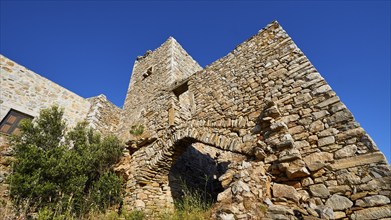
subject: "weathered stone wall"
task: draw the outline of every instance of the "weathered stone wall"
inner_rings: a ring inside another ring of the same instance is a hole
[[[0,120],[4,118],[10,109],[14,109],[34,117],[38,116],[40,110],[51,106],[56,105],[64,109],[64,117],[69,127],[73,127],[78,122],[85,120],[89,123],[91,127],[99,131],[103,134],[112,133],[116,132],[122,110],[113,104],[103,95],[98,96],[85,99],[41,76],[5,57],[0,54],[0,76],[1,81],[0,100]]]
[[[170,118],[168,110],[173,108],[174,103],[177,99],[172,90],[178,86],[178,82],[184,81],[191,73],[202,69],[183,49],[171,36],[169,39],[153,52],[149,51],[142,57],[139,57],[135,63],[132,74],[132,78],[124,105],[124,111],[121,117],[118,133],[122,139],[128,139],[132,137],[129,133],[131,126],[140,124],[144,126],[146,131],[139,137],[133,137],[142,145],[149,144],[165,134],[170,125]],[[146,204],[139,199],[151,197],[156,199],[144,199],[144,201],[149,200],[146,205],[151,208],[158,208],[173,204],[171,196],[166,196],[170,191],[168,178],[169,174],[169,168],[159,177],[164,178],[158,183],[154,183],[146,184],[147,179],[140,180],[139,177],[143,177],[145,172],[149,170],[148,166],[142,166],[144,164],[159,160],[147,161],[143,159],[152,152],[157,153],[153,150],[143,151],[148,148],[145,148],[132,155],[132,161],[124,160],[131,164],[123,166],[128,167],[127,174],[128,182],[126,188],[125,208],[129,208],[135,204],[142,207]],[[143,188],[137,188],[140,184],[145,186],[147,190]],[[152,66],[152,72],[147,72]],[[154,171],[150,174],[156,174],[158,171]],[[132,164],[141,162],[140,165]],[[129,150],[133,152],[134,148]]]
[[[10,173],[11,171],[11,163],[12,163],[14,159],[12,156],[12,152],[9,146],[8,138],[9,137],[0,133],[0,204],[1,204],[0,208],[0,212],[4,213],[5,214],[0,214],[0,218],[1,217],[8,215],[10,220],[13,216],[12,217],[13,213],[12,207],[13,208],[9,192],[9,185],[6,181],[6,179]]]
[[[296,198],[292,199],[290,193],[285,193],[287,201],[281,201],[278,187],[272,186],[273,197],[276,204],[283,204],[300,202],[299,207],[307,211],[315,207],[317,212],[308,211],[317,217],[332,217],[333,211],[325,207],[331,207],[337,216],[348,216],[359,219],[366,211],[357,211],[364,207],[390,204],[390,171],[384,157],[370,138],[354,119],[351,113],[339,99],[326,82],[280,26],[276,23],[273,23],[239,46],[232,52],[195,75],[190,81],[190,87],[195,93],[196,112],[192,120],[197,121],[206,120],[205,124],[238,133],[239,138],[238,142],[229,144],[229,149],[240,151],[248,154],[257,153],[260,160],[264,157],[265,166],[275,184],[293,185],[298,193]],[[378,200],[372,204],[355,201],[358,195],[371,195],[363,200]],[[390,217],[384,211],[380,217]],[[215,144],[225,146],[221,141]],[[373,214],[377,210],[367,210]]]
[[[376,219],[391,217],[390,209],[391,173],[384,156],[366,133],[354,119],[351,113],[278,23],[274,22],[240,45],[232,52],[176,85],[187,84],[187,89],[179,89],[173,85],[170,90],[160,89],[156,99],[144,98],[143,91],[151,91],[147,84],[132,91],[131,86],[140,86],[135,83],[131,84],[126,102],[132,103],[133,93],[138,95],[134,103],[147,99],[151,114],[142,114],[129,119],[142,121],[150,135],[128,142],[133,149],[138,148],[132,156],[125,203],[125,208],[139,207],[151,210],[169,205],[172,198],[167,176],[177,157],[179,149],[194,143],[203,143],[225,151],[237,153],[247,158],[240,163],[233,163],[221,178],[225,190],[219,196],[215,211],[215,217],[230,219],[269,218],[273,219],[306,218],[327,218]],[[150,79],[157,84],[168,78],[160,75]],[[164,56],[153,58],[166,60]],[[155,51],[163,50],[164,45]]]
[[[86,118],[86,120],[91,128],[92,128],[104,135],[116,133],[119,122],[120,116],[123,110],[116,106],[107,99],[105,95],[101,94],[101,95],[86,99],[90,102],[91,106]]]
[[[14,62],[3,56],[0,56],[1,76],[0,106],[0,118],[3,119],[11,108],[30,115],[34,117],[38,115],[40,110],[51,106],[55,104],[64,108],[64,118],[70,126],[74,126],[78,120],[85,118],[90,107],[90,103],[83,98],[64,88],[49,80]]]

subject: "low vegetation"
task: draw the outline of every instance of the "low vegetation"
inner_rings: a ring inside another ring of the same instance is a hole
[[[59,220],[83,219],[134,220],[153,219],[176,220],[188,219],[193,220],[210,219],[210,212],[211,202],[205,199],[205,193],[184,188],[184,194],[180,200],[175,202],[175,211],[160,211],[147,215],[142,211],[126,212],[120,208],[122,202],[121,195],[122,180],[111,171],[112,166],[119,160],[123,150],[118,139],[114,136],[108,136],[103,138],[98,134],[87,128],[86,123],[79,123],[72,129],[66,132],[66,125],[63,119],[63,111],[55,106],[42,111],[34,121],[28,120],[24,121],[20,124],[21,134],[11,138],[11,144],[15,153],[11,173],[7,180],[9,184],[10,194],[14,207],[2,205],[0,218],[7,219],[12,219],[15,213],[20,218],[44,220],[54,219]],[[134,126],[131,131],[136,135],[143,134],[144,126]]]
[[[80,123],[68,132],[65,131],[66,125],[63,119],[63,111],[56,106],[42,111],[34,123],[30,120],[22,121],[20,126],[21,135],[12,137],[11,144],[15,152],[15,161],[12,167],[12,172],[8,179],[10,186],[10,195],[18,211],[22,214],[38,212],[38,219],[69,219],[69,217],[80,217],[94,210],[102,211],[116,204],[121,204],[121,180],[110,169],[119,159],[122,154],[122,150],[119,140],[114,136],[108,136],[102,139],[100,135],[87,128],[86,123]]]
[[[198,190],[194,190],[187,188],[185,185],[183,188],[183,196],[179,200],[174,203],[175,207],[175,211],[169,215],[166,219],[173,220],[179,220],[183,219],[196,220],[211,219],[211,208],[212,204],[211,200],[207,198],[205,192]]]
[[[130,134],[137,136],[141,135],[142,133],[143,135],[144,130],[144,126],[139,124],[131,126],[131,128],[129,132],[130,132]]]

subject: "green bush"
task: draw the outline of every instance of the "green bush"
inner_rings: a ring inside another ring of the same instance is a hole
[[[48,109],[42,110],[38,118],[33,122],[29,120],[22,121],[20,126],[21,135],[12,137],[11,144],[15,151],[15,161],[12,166],[13,170],[9,177],[11,199],[12,198],[17,207],[28,201],[28,207],[34,207],[35,211],[42,209],[40,213],[42,220],[53,212],[57,215],[67,213],[72,213],[79,216],[97,208],[102,210],[110,206],[121,202],[121,181],[110,169],[119,159],[122,153],[122,148],[118,139],[112,135],[102,139],[99,134],[94,133],[91,129],[87,129],[87,123],[80,123],[70,131],[65,133],[66,124],[63,120],[63,111],[55,106]]]
[[[106,172],[93,184],[91,196],[92,201],[96,203],[97,206],[101,209],[105,209],[109,207],[110,205],[115,204],[119,204],[121,201],[121,184],[118,180],[118,177],[114,174],[110,172]]]
[[[137,136],[141,135],[142,133],[143,135],[144,130],[144,126],[142,125],[135,125],[131,126],[131,128],[129,132],[134,135]]]

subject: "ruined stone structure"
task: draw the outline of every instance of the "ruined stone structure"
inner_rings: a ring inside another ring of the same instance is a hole
[[[119,109],[107,103],[104,97],[80,101],[86,105],[79,112],[80,118],[87,118],[97,130],[113,130],[127,143],[129,151],[115,170],[126,179],[124,209],[143,209],[147,212],[173,208],[173,201],[181,197],[184,187],[201,190],[213,201],[213,216],[218,219],[382,219],[391,218],[391,174],[389,164],[369,136],[354,119],[351,113],[288,35],[276,21],[272,23],[238,46],[226,56],[202,69],[172,37],[155,50],[149,51],[135,61],[130,84],[123,109]],[[15,70],[6,66],[8,61],[2,57],[2,78],[4,69],[10,73]],[[143,132],[131,134],[132,126],[141,126],[145,128]],[[108,114],[101,114],[103,108]],[[114,119],[109,115],[117,115]]]
[[[206,185],[212,197],[217,195],[214,211],[216,218],[229,219],[253,219],[260,218],[283,219],[311,217],[326,218],[377,219],[391,217],[390,194],[390,170],[384,157],[370,138],[354,119],[351,113],[278,23],[273,22],[257,34],[238,46],[232,52],[202,70],[172,37],[156,50],[138,58],[135,64],[124,108],[122,136],[128,140],[130,125],[142,123],[147,130],[142,137],[130,137],[129,145],[132,155],[123,169],[127,174],[125,208],[130,209],[135,207],[151,210],[169,207],[181,192],[178,177],[190,182],[191,187],[203,189],[194,183],[197,176],[201,179],[206,175],[210,179],[197,182]],[[204,171],[200,171],[199,162],[205,164]]]

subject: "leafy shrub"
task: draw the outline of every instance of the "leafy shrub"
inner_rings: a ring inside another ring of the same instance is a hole
[[[114,204],[120,203],[121,180],[110,171],[111,166],[118,161],[122,153],[120,142],[115,136],[109,136],[102,139],[99,134],[94,133],[91,129],[87,129],[87,123],[80,123],[69,132],[65,133],[66,124],[63,120],[63,111],[55,106],[41,111],[39,117],[33,122],[29,120],[22,121],[20,126],[21,135],[12,137],[11,143],[14,149],[16,160],[12,166],[13,172],[9,175],[10,191],[11,197],[17,206],[21,206],[23,201],[29,201],[28,206],[33,207],[37,210],[42,209],[40,213],[43,220],[46,215],[50,217],[53,211],[57,215],[67,213],[72,213],[79,216],[95,208],[102,210]]]
[[[93,202],[95,202],[100,209],[105,209],[109,207],[110,205],[115,204],[119,204],[121,201],[121,190],[120,192],[121,187],[121,183],[118,181],[118,177],[114,174],[110,172],[105,172],[93,185],[91,194],[91,198]]]
[[[132,127],[131,125],[131,130],[129,132],[132,134],[137,136],[140,135],[144,132],[144,126],[142,125],[133,125]]]

